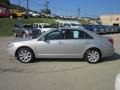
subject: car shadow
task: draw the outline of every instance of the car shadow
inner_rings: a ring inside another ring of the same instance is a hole
[[[32,61],[32,63],[43,62],[88,62],[82,59],[81,59],[71,58],[73,59],[69,58],[38,58],[40,59],[36,59]],[[105,62],[111,61],[115,61],[120,59],[120,54],[116,53],[114,53],[114,55],[109,57],[103,58],[102,59],[100,63]]]
[[[115,52],[114,55],[109,57],[103,58],[101,62],[113,61],[120,60],[120,54],[119,54]]]
[[[73,59],[69,58],[38,58],[40,59],[36,59],[32,61],[32,63],[41,62],[86,62],[82,59],[78,59],[72,58]]]

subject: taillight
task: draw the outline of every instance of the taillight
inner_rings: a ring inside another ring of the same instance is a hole
[[[111,38],[108,39],[110,43],[112,43],[113,46],[114,42],[113,38],[109,37]]]

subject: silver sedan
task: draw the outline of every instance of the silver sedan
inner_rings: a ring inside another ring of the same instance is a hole
[[[104,37],[100,35],[98,35],[90,31],[83,29],[82,29],[65,28],[61,29],[56,29],[52,30],[31,38],[26,38],[20,39],[8,44],[8,52],[10,56],[16,57],[16,59],[23,63],[28,63],[35,59],[36,58],[82,58],[90,63],[96,63],[100,61],[103,57],[105,57],[113,55],[114,51],[113,44],[113,40],[112,38]]]

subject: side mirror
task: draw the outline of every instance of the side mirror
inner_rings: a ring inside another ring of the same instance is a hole
[[[46,41],[46,37],[42,37],[41,40],[42,41]]]

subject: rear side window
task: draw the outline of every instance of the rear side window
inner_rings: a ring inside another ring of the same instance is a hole
[[[77,30],[69,30],[67,31],[66,32],[66,36],[65,34],[66,39],[92,39],[94,38],[87,33],[83,31]]]

